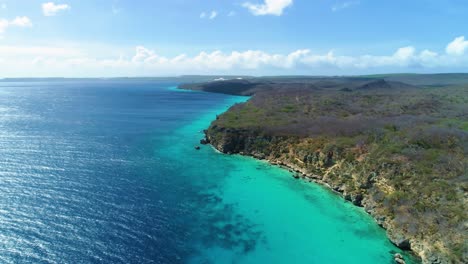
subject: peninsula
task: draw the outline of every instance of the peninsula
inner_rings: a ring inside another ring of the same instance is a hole
[[[236,95],[252,96],[246,103],[236,104],[223,114],[219,115],[205,131],[206,137],[202,142],[211,144],[222,153],[249,155],[291,169],[296,177],[326,185],[357,206],[363,206],[387,232],[389,239],[400,248],[412,251],[421,258],[423,263],[468,263],[467,234],[468,142],[468,74],[439,74],[427,75],[403,74],[353,77],[273,77],[224,80],[201,83],[184,84],[178,88]]]

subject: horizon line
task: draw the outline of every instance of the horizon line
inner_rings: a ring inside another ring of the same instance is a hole
[[[375,76],[410,75],[440,75],[463,74],[468,74],[468,72],[449,72],[427,73],[396,72],[394,73],[378,73],[374,74],[348,75],[305,75],[301,74],[295,75],[246,75],[238,74],[240,75],[222,74],[205,74],[207,75],[200,74],[196,74],[159,76],[126,76],[104,77],[65,77],[61,76],[57,77],[0,77],[0,80],[25,79],[137,79],[160,78],[173,78],[196,77],[236,77],[259,78],[284,77],[356,77]]]

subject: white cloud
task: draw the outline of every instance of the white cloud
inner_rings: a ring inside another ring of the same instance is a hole
[[[24,16],[22,17],[17,17],[13,20],[10,23],[10,25],[21,27],[32,27],[32,23],[30,19],[28,17]]]
[[[236,15],[236,12],[232,11],[231,10],[228,14],[228,17],[232,17]]]
[[[4,33],[9,26],[10,24],[8,20],[4,19],[0,19],[0,34]]]
[[[2,8],[0,9],[7,9],[7,5],[4,3],[3,4],[2,3],[0,7]]]
[[[32,23],[30,19],[28,17],[24,16],[22,17],[17,17],[14,19],[10,21],[9,21],[5,19],[0,19],[0,35],[4,33],[7,29],[8,28],[13,26],[18,27],[32,27]]]
[[[393,56],[398,60],[401,61],[406,61],[410,59],[414,56],[415,52],[416,51],[414,47],[410,46],[406,46],[408,47],[403,47],[398,49]]]
[[[346,2],[338,3],[332,6],[332,8],[331,8],[333,12],[336,12],[341,10],[344,9],[351,7],[355,5],[359,5],[360,3],[360,1],[348,1]]]
[[[447,45],[446,50],[447,54],[452,55],[459,56],[464,55],[465,52],[468,48],[468,41],[467,39],[466,41],[464,36],[460,36],[460,37],[455,38],[452,42]]]
[[[263,0],[265,1],[261,4],[254,4],[250,2],[246,2],[241,5],[246,8],[253,14],[257,16],[266,15],[272,15],[281,16],[283,13],[284,9],[293,4],[293,0]]]
[[[218,15],[217,11],[212,11],[209,17],[209,19],[213,19],[217,17]]]
[[[53,2],[42,3],[42,10],[44,15],[47,16],[55,16],[57,13],[61,11],[68,10],[71,8],[69,5],[65,4],[56,4]]]
[[[137,63],[141,62],[145,62],[154,60],[157,56],[154,51],[148,49],[143,46],[137,46],[136,49],[136,54],[133,56],[132,61],[133,62]]]
[[[215,10],[214,10],[209,13],[203,12],[200,14],[200,18],[202,19],[207,18],[211,20],[216,18],[218,16],[218,12]]]
[[[90,56],[85,52],[72,48],[52,47],[0,46],[0,65],[2,77],[7,76],[21,75],[21,73],[28,72],[35,76],[143,76],[194,74],[289,74],[303,73],[308,74],[356,74],[397,71],[452,71],[452,69],[468,70],[468,55],[453,56],[428,50],[419,51],[413,46],[402,47],[395,50],[391,55],[368,55],[350,56],[336,54],[332,51],[324,53],[315,53],[308,49],[301,49],[286,53],[271,53],[259,50],[252,50],[225,52],[219,50],[211,51],[204,51],[194,55],[181,54],[174,56],[165,56],[143,46],[137,46],[131,54],[117,56],[113,58],[102,59],[103,53],[97,53],[100,59]]]

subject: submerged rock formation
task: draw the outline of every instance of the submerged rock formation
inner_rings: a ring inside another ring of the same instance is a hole
[[[400,264],[406,264],[406,262],[404,260],[402,255],[398,253],[394,254],[394,259],[395,263]]]

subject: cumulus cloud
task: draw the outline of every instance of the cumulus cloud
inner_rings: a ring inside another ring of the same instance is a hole
[[[122,55],[117,58],[101,59],[94,58],[79,50],[62,48],[32,47],[0,46],[0,68],[5,69],[1,74],[14,74],[14,69],[20,72],[26,71],[35,74],[39,74],[44,70],[44,77],[52,73],[67,76],[67,72],[72,76],[77,76],[79,72],[86,76],[122,76],[200,74],[270,74],[274,73],[289,74],[303,73],[312,74],[348,74],[376,72],[403,71],[421,71],[435,69],[439,71],[445,71],[453,69],[468,69],[468,55],[459,55],[455,56],[445,53],[439,53],[426,49],[419,51],[414,46],[408,46],[399,48],[389,55],[371,55],[367,54],[355,56],[339,55],[332,51],[324,53],[315,53],[308,49],[301,49],[286,53],[271,53],[259,50],[252,50],[225,52],[218,50],[208,52],[204,51],[194,55],[181,54],[174,56],[165,56],[145,46],[137,46],[130,55]]]
[[[68,10],[71,8],[69,5],[65,4],[56,4],[53,2],[42,3],[42,10],[44,15],[47,16],[55,16],[57,13],[61,11]]]
[[[24,27],[32,27],[32,23],[30,19],[28,17],[24,16],[20,17],[17,17],[9,23],[13,26]]]
[[[268,15],[272,15],[281,16],[283,13],[284,9],[293,4],[293,0],[264,0],[264,2],[260,4],[254,4],[250,2],[246,2],[241,5],[246,8],[253,14],[257,16]]]
[[[15,19],[8,21],[10,20],[4,19],[0,19],[0,34],[3,34],[7,29],[8,28],[13,26],[18,27],[32,27],[32,23],[30,19],[28,17],[24,16],[20,17],[16,17]]]
[[[4,33],[9,26],[10,25],[8,20],[4,19],[0,19],[0,34]]]
[[[205,19],[203,18],[207,18],[211,20],[216,18],[218,16],[218,12],[215,10],[214,10],[209,13],[203,12],[200,14],[200,18]]]
[[[459,56],[464,55],[465,52],[468,48],[468,41],[467,39],[466,41],[464,36],[461,36],[454,39],[454,40],[447,45],[446,50],[447,54],[452,55]]]
[[[137,63],[154,61],[158,56],[156,55],[154,51],[148,49],[143,46],[137,46],[135,55],[132,58],[132,62]]]
[[[333,12],[336,12],[341,10],[346,9],[355,5],[361,4],[360,3],[360,1],[348,1],[346,2],[338,3],[332,6],[332,8],[331,8]]]
[[[209,19],[213,19],[217,17],[218,14],[217,11],[212,11],[209,17]]]

